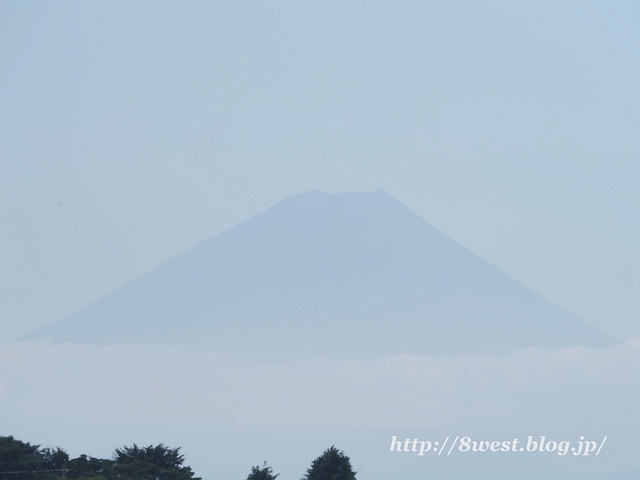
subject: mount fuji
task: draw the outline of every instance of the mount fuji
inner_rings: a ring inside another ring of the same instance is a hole
[[[22,340],[44,340],[57,344],[69,342],[100,345],[165,344],[247,354],[292,357],[312,355],[355,356],[398,354],[499,354],[534,345],[554,349],[577,345],[591,347],[616,344],[620,341],[541,296],[451,239],[387,194],[379,190],[371,193],[331,194],[314,191],[288,197],[262,213],[202,243],[69,316],[36,331]]]

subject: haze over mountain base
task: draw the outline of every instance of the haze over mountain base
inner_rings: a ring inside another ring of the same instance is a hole
[[[2,432],[36,443],[64,446],[72,455],[85,453],[108,458],[114,445],[160,443],[181,447],[195,473],[205,479],[245,479],[250,467],[266,460],[287,480],[298,480],[312,459],[333,443],[351,456],[360,480],[443,478],[466,480],[521,478],[526,479],[593,479],[638,478],[632,474],[616,476],[613,472],[640,468],[636,453],[640,442],[636,400],[640,394],[640,338],[620,346],[600,348],[525,349],[510,355],[417,356],[404,355],[365,359],[308,358],[291,362],[257,362],[216,352],[190,351],[183,348],[150,346],[101,347],[82,345],[50,346],[34,342],[0,343],[0,409],[4,412]],[[390,436],[405,438],[441,439],[448,435],[467,435],[483,440],[545,435],[549,439],[608,438],[600,455],[578,458],[544,454],[510,455],[488,453],[444,458],[389,453]]]

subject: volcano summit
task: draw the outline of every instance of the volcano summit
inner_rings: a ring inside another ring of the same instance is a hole
[[[590,347],[617,344],[618,340],[542,297],[448,237],[387,194],[377,190],[373,193],[331,194],[315,191],[290,196],[262,213],[202,243],[69,316],[22,339],[107,345],[161,343],[260,355],[352,355],[503,353],[530,346],[554,348],[577,345]]]

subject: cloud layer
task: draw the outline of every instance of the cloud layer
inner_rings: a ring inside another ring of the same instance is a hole
[[[299,478],[311,459],[333,443],[348,451],[362,470],[362,479],[409,478],[425,476],[425,469],[444,478],[477,478],[482,471],[487,478],[498,478],[505,472],[516,472],[523,478],[533,478],[545,470],[551,477],[561,470],[560,478],[582,478],[594,472],[610,479],[613,471],[639,467],[636,452],[640,444],[637,399],[640,394],[640,338],[619,346],[599,349],[576,347],[554,351],[532,347],[507,356],[477,355],[431,357],[407,355],[343,360],[310,356],[293,362],[265,363],[220,353],[161,346],[100,347],[68,344],[59,346],[30,342],[0,343],[0,434],[10,434],[31,442],[63,446],[73,455],[109,456],[115,446],[132,443],[145,444],[162,442],[181,447],[197,473],[205,478],[245,478],[250,466],[269,458],[285,478]],[[504,457],[460,458],[439,462],[389,456],[389,435],[425,439],[448,435],[466,435],[485,440],[544,435],[549,439],[576,440],[581,434],[591,438],[610,436],[601,456],[585,459]]]
[[[594,349],[575,347],[553,351],[531,347],[508,356],[476,355],[434,357],[405,355],[353,360],[339,360],[317,357],[286,363],[261,363],[213,352],[158,346],[100,347],[81,345],[50,346],[41,342],[5,343],[0,345],[0,401],[4,411],[17,415],[35,414],[61,415],[83,419],[100,418],[187,422],[198,421],[264,426],[396,428],[444,428],[484,419],[501,419],[513,422],[534,418],[571,423],[587,418],[591,426],[637,420],[630,409],[630,401],[640,390],[640,338],[617,347]]]

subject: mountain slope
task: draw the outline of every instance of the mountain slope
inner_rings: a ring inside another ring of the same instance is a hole
[[[163,343],[260,354],[325,354],[336,355],[500,353],[533,345],[555,348],[575,345],[596,346],[614,344],[617,340],[540,296],[462,246],[383,192],[330,195],[316,191],[288,197],[264,212],[170,260],[157,269],[59,321],[28,335],[25,340],[47,339],[56,343],[126,344]]]

